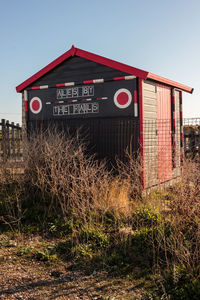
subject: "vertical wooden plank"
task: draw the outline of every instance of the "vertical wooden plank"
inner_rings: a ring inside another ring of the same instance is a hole
[[[21,129],[20,128],[18,122],[16,125],[16,142],[17,150],[16,148],[17,152],[17,157],[20,158],[20,140],[21,142],[20,133]]]
[[[172,107],[171,111],[172,110],[171,114],[172,120],[172,159],[173,169],[176,168],[175,155],[175,125],[176,127],[175,120],[175,89],[172,89],[172,98],[171,103]],[[174,174],[174,169],[173,172]]]
[[[155,83],[144,81],[143,86],[143,122],[144,148],[144,166],[145,188],[153,186],[158,183],[157,164],[157,141],[156,120],[157,102],[156,97],[157,89]]]
[[[138,80],[138,84],[139,104],[139,111],[140,129],[140,146],[141,164],[142,164],[141,179],[142,186],[144,189],[145,185],[145,181],[144,164],[144,158],[145,160],[144,153],[144,127],[143,108],[143,81],[140,77]]]
[[[184,156],[183,140],[183,117],[182,102],[182,91],[180,91],[180,144],[181,152],[180,150],[181,154],[180,152],[181,156],[181,165],[183,164]]]
[[[14,159],[15,157],[15,129],[14,122],[11,122],[11,154]]]
[[[25,140],[27,136],[27,132],[29,128],[28,127],[28,93],[25,89],[22,93],[22,141],[24,141]],[[19,134],[18,129],[17,127],[17,135]],[[19,154],[17,149],[17,155]],[[18,143],[17,146],[18,148]]]
[[[7,155],[6,142],[6,123],[5,119],[2,119],[2,123],[1,121],[2,125],[2,150],[3,154],[2,152],[3,160],[5,163]]]
[[[174,157],[174,163],[173,176],[175,177],[180,176],[181,172],[180,173],[181,161],[181,131],[180,104],[180,91],[175,90],[174,93],[174,110],[173,114],[174,118],[174,141],[173,147]]]
[[[6,141],[7,153],[7,157],[10,157],[10,125],[8,119],[6,122]]]

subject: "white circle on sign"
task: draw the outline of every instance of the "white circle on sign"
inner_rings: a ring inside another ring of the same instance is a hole
[[[42,102],[40,98],[38,97],[33,97],[30,102],[30,109],[32,113],[37,114],[41,111],[42,107]]]
[[[118,90],[117,90],[115,94],[114,95],[114,102],[117,107],[121,109],[127,108],[131,103],[132,101],[132,97],[131,93],[128,89],[122,88]]]

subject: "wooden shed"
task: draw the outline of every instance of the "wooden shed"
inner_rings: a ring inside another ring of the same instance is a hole
[[[21,92],[23,101],[23,125],[26,130],[37,130],[41,128],[46,128],[52,123],[59,127],[68,128],[73,132],[80,127],[88,142],[88,149],[96,153],[99,159],[106,157],[109,161],[114,161],[117,155],[120,159],[125,160],[125,152],[127,148],[131,151],[141,155],[143,169],[142,174],[142,180],[144,188],[156,185],[173,179],[180,175],[182,157],[183,153],[182,102],[182,91],[192,93],[192,88],[146,71],[73,47],[72,48],[22,83],[16,87],[17,92]]]

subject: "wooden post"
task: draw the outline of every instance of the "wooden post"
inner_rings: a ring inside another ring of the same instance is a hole
[[[8,119],[6,122],[6,141],[7,153],[7,157],[10,157],[10,125]]]
[[[15,154],[15,129],[14,122],[12,122],[11,125],[11,134],[12,132],[11,137],[11,154],[14,159],[16,155]]]
[[[5,163],[7,155],[6,142],[6,123],[5,119],[2,119],[2,149],[3,155],[2,153],[3,157],[3,160]]]
[[[26,109],[27,111],[28,99],[27,101],[28,97],[28,94],[26,90],[24,90],[22,94],[22,139],[23,141],[25,137],[26,139],[27,133],[27,113]]]
[[[21,140],[20,135],[20,130],[19,123],[17,123],[16,126],[16,133],[17,133],[16,137],[17,145],[17,150],[16,148],[17,152],[17,156],[19,159],[21,155],[20,154],[20,144]]]

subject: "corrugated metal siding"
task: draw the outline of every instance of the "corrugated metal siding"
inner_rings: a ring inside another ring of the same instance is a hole
[[[149,187],[157,184],[158,180],[157,179],[157,147],[156,124],[157,110],[156,89],[156,85],[147,81],[143,81],[143,110],[144,128],[143,126],[144,134],[144,175],[145,187]]]

